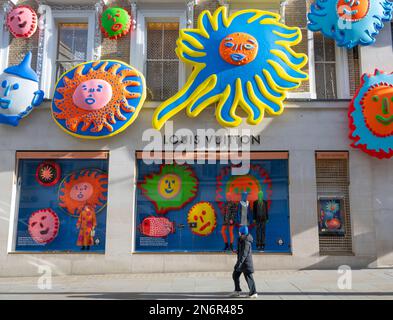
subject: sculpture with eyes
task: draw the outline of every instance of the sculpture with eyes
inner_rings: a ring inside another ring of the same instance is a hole
[[[36,12],[29,6],[21,5],[23,6],[18,6],[11,10],[7,16],[7,25],[9,30],[15,38],[29,38],[37,31],[38,20]]]
[[[31,67],[31,52],[29,52],[18,66],[12,66],[4,70],[4,71],[0,76],[0,123],[14,126],[18,125],[20,120],[31,112],[33,108],[38,106],[43,102],[44,92],[38,88],[38,77],[35,71]]]

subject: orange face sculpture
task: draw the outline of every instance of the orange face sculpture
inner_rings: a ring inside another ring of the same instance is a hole
[[[369,10],[370,5],[370,1],[368,0],[339,0],[337,3],[337,12],[340,18],[345,20],[355,22],[353,21],[358,21],[365,17],[367,14]]]
[[[239,66],[247,64],[251,62],[256,58],[258,51],[258,43],[256,39],[252,36],[246,33],[238,32],[229,35],[222,40],[220,45],[219,52],[222,59],[228,63],[234,65]]]
[[[261,189],[258,180],[254,177],[250,175],[240,176],[232,178],[228,183],[226,189],[226,195],[227,201],[232,201],[237,202],[241,201],[243,192],[247,192],[248,196],[247,200],[253,202],[258,199],[258,193]]]
[[[368,127],[374,134],[378,136],[383,137],[389,136],[393,134],[393,86],[387,85],[380,85],[376,87],[371,87],[364,97],[361,103],[365,120]]]

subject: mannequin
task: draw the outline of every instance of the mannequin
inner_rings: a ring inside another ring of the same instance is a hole
[[[238,205],[237,220],[240,226],[248,226],[252,221],[252,217],[248,199],[248,193],[243,191],[242,195],[242,199]]]
[[[228,250],[233,251],[233,247],[234,237],[233,231],[237,213],[238,206],[236,202],[230,201],[228,201],[225,205],[223,213],[224,215],[223,220],[223,225],[221,230],[221,234],[223,238],[223,240],[225,244],[224,251]],[[228,242],[228,240],[226,232],[227,228],[229,230],[230,242]]]
[[[255,221],[256,225],[256,235],[257,241],[256,239],[257,249],[260,250],[264,250],[265,246],[266,223],[267,223],[269,218],[268,213],[268,204],[266,200],[264,200],[264,195],[263,191],[259,191],[258,196],[258,200],[254,202],[253,213],[253,217]]]

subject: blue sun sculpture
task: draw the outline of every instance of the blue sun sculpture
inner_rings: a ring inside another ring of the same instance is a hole
[[[197,29],[182,29],[177,44],[176,53],[182,61],[193,66],[193,70],[185,86],[175,95],[160,105],[153,116],[153,127],[160,130],[165,122],[181,110],[186,108],[188,116],[195,117],[210,105],[217,103],[216,112],[216,117],[221,126],[236,127],[243,121],[236,113],[239,106],[247,113],[247,123],[254,125],[260,123],[263,118],[265,109],[272,115],[280,115],[283,111],[283,101],[286,96],[286,91],[294,89],[300,86],[301,82],[308,79],[308,75],[300,69],[307,63],[307,55],[296,53],[291,47],[299,43],[302,37],[300,29],[296,27],[289,27],[279,22],[280,16],[274,13],[258,10],[244,10],[236,12],[228,17],[226,7],[221,7],[212,14],[208,11],[203,11],[199,17]]]
[[[392,13],[393,3],[388,0],[317,0],[311,7],[311,11],[308,15],[309,22],[308,29],[315,32],[320,31],[327,37],[335,39],[338,46],[343,47],[352,48],[358,45],[366,46],[375,43],[375,37],[383,27],[383,23],[392,20]]]

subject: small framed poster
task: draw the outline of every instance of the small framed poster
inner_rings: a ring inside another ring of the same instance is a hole
[[[318,196],[318,207],[319,229],[319,235],[345,236],[345,205],[343,196]]]

